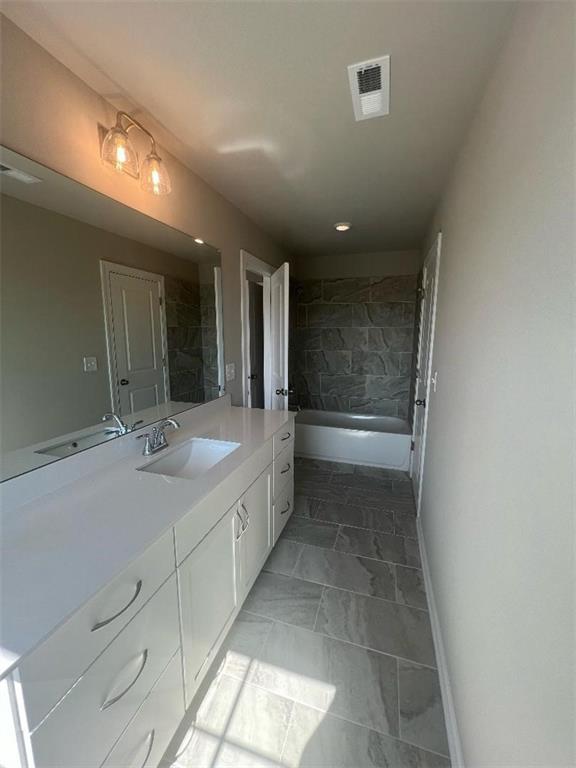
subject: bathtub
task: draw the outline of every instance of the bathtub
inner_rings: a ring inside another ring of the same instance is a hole
[[[295,452],[298,456],[408,471],[410,463],[411,429],[407,421],[400,418],[313,410],[302,410],[296,414],[295,445]]]

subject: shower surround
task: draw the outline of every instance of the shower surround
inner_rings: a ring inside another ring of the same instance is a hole
[[[417,275],[293,281],[291,288],[291,334],[290,365],[294,405],[318,410],[341,411],[408,418],[413,359],[417,287]]]

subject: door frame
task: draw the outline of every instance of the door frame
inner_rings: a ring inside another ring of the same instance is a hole
[[[100,259],[100,270],[107,355],[111,410],[116,413],[120,413],[120,401],[118,387],[117,359],[113,331],[112,297],[109,278],[112,273],[117,273],[158,283],[159,287],[160,307],[160,329],[162,348],[164,390],[166,403],[170,400],[169,368],[167,359],[168,351],[165,290],[165,281],[163,275]]]
[[[438,231],[433,244],[426,255],[423,266],[428,262],[431,253],[435,251],[435,259],[434,290],[430,299],[432,303],[430,325],[430,342],[428,350],[427,380],[425,384],[425,398],[426,402],[423,417],[420,458],[418,494],[416,501],[416,515],[420,514],[427,439],[428,420],[429,410],[431,406],[430,395],[432,378],[432,369],[435,335],[435,327],[437,311],[437,302],[442,243],[442,232]],[[423,325],[422,321],[424,302],[420,302],[420,310],[417,355],[417,366],[418,370],[422,369],[420,357],[422,343]],[[414,478],[414,454],[412,451],[410,459],[410,477]],[[412,441],[413,446],[415,439],[415,432],[416,420],[413,416]],[[436,381],[436,372],[433,379]],[[416,387],[414,395],[416,396]]]
[[[270,291],[270,281],[275,268],[242,249],[240,255],[241,305],[241,315],[242,385],[243,407],[251,407],[251,389],[249,385],[248,374],[250,367],[250,329],[249,306],[249,292],[247,272],[255,273],[262,277],[263,285],[263,304],[264,356],[264,407],[267,409],[271,408],[271,393],[270,388],[271,372],[269,351],[270,347],[271,312]]]

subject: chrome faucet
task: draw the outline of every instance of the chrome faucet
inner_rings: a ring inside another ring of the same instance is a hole
[[[116,425],[115,427],[109,427],[105,429],[105,432],[109,434],[124,435],[135,430],[138,425],[143,423],[142,419],[137,421],[131,426],[128,426],[116,413],[111,412],[104,414],[101,420],[104,422],[110,420],[114,421]]]
[[[164,430],[168,427],[171,427],[175,429],[179,429],[180,425],[174,418],[167,418],[158,425],[153,427],[151,432],[138,436],[137,439],[144,438],[145,440],[143,452],[143,456],[149,456],[169,446]]]

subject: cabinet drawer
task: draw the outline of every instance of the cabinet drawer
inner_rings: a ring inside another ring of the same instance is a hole
[[[176,579],[174,574],[85,673],[77,684],[34,732],[31,738],[36,768],[98,768],[113,745],[179,647],[179,634]]]
[[[273,454],[275,458],[286,448],[289,442],[294,440],[294,422],[292,418],[286,425],[273,436]]]
[[[19,673],[26,706],[29,728],[34,729],[47,714],[67,692],[81,675],[170,575],[175,566],[172,531],[169,531],[119,576],[79,610],[20,665]]]
[[[294,486],[292,480],[284,488],[274,502],[273,509],[274,543],[275,543],[291,515],[293,511],[294,493]]]
[[[294,474],[294,441],[290,441],[284,449],[274,460],[274,474],[273,495],[275,499],[282,491],[285,485],[289,482],[293,482]]]
[[[101,768],[156,768],[176,729],[184,716],[184,699],[180,650],[174,656],[137,713],[108,756]]]

